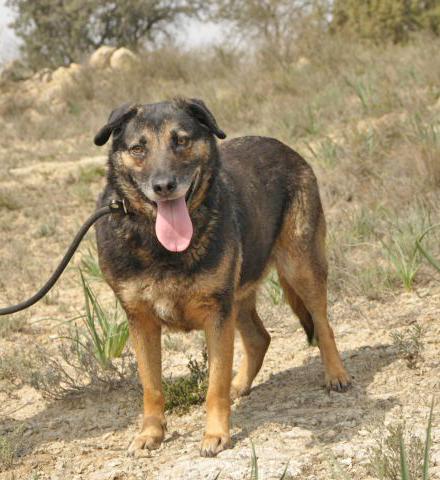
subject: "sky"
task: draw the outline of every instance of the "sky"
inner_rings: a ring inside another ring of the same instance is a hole
[[[187,21],[186,30],[179,34],[179,39],[189,47],[198,46],[205,44],[217,43],[222,37],[222,28],[218,25],[208,22],[203,23],[195,20]],[[13,19],[13,15],[11,11],[6,5],[6,0],[0,0],[0,65],[12,60],[19,55],[18,40],[13,31],[7,26]]]
[[[12,21],[13,18],[11,10],[5,6],[6,0],[0,0],[0,63],[4,63],[4,62],[16,57],[18,53],[18,45],[17,40],[12,30],[7,27],[8,23]]]

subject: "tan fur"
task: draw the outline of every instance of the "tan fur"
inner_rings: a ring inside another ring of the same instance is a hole
[[[306,320],[306,315],[309,311],[314,324],[316,339],[318,343],[325,371],[326,381],[328,388],[339,388],[340,384],[345,385],[350,383],[349,376],[345,370],[335,343],[333,331],[328,322],[327,307],[327,265],[325,253],[325,220],[321,210],[314,230],[304,212],[310,205],[310,198],[300,197],[297,203],[292,206],[284,224],[274,252],[274,256],[282,287],[291,306],[302,322]]]
[[[183,278],[174,278],[146,284],[141,278],[118,283],[117,288],[118,296],[124,306],[136,304],[146,305],[154,315],[155,319],[172,330],[190,331],[195,329],[200,330],[205,328],[205,322],[213,316],[217,307],[216,303],[212,299],[213,294],[224,286],[229,272],[232,267],[233,256],[229,253],[225,253],[221,263],[216,271],[200,275],[199,280],[196,284]]]

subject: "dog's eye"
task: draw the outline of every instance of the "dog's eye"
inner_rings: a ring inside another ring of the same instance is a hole
[[[135,145],[131,147],[130,147],[129,151],[131,155],[138,156],[143,155],[145,152],[145,147],[141,145]]]
[[[176,140],[176,144],[180,147],[185,147],[189,146],[190,142],[190,138],[187,136],[178,136]]]

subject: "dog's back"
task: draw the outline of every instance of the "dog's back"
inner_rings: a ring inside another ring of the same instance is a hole
[[[241,284],[258,281],[262,273],[266,269],[285,220],[286,215],[299,200],[303,202],[303,210],[309,211],[315,216],[303,220],[316,222],[318,219],[316,213],[322,211],[315,177],[311,168],[300,155],[276,139],[256,136],[248,136],[233,139],[221,144],[220,149],[224,183],[233,195],[233,204],[238,220],[238,225],[242,247],[243,260]]]

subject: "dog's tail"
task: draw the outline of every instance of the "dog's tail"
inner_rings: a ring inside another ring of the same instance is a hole
[[[300,318],[300,322],[305,331],[309,345],[317,346],[317,340],[315,336],[315,329],[313,321],[311,314],[307,311],[307,316],[306,314],[305,318]]]
[[[301,299],[292,287],[282,275],[281,272],[278,272],[280,284],[284,292],[287,301],[291,307],[293,311],[299,319],[300,323],[304,330],[306,334],[309,345],[318,345],[315,336],[315,328],[312,316],[305,306]]]

